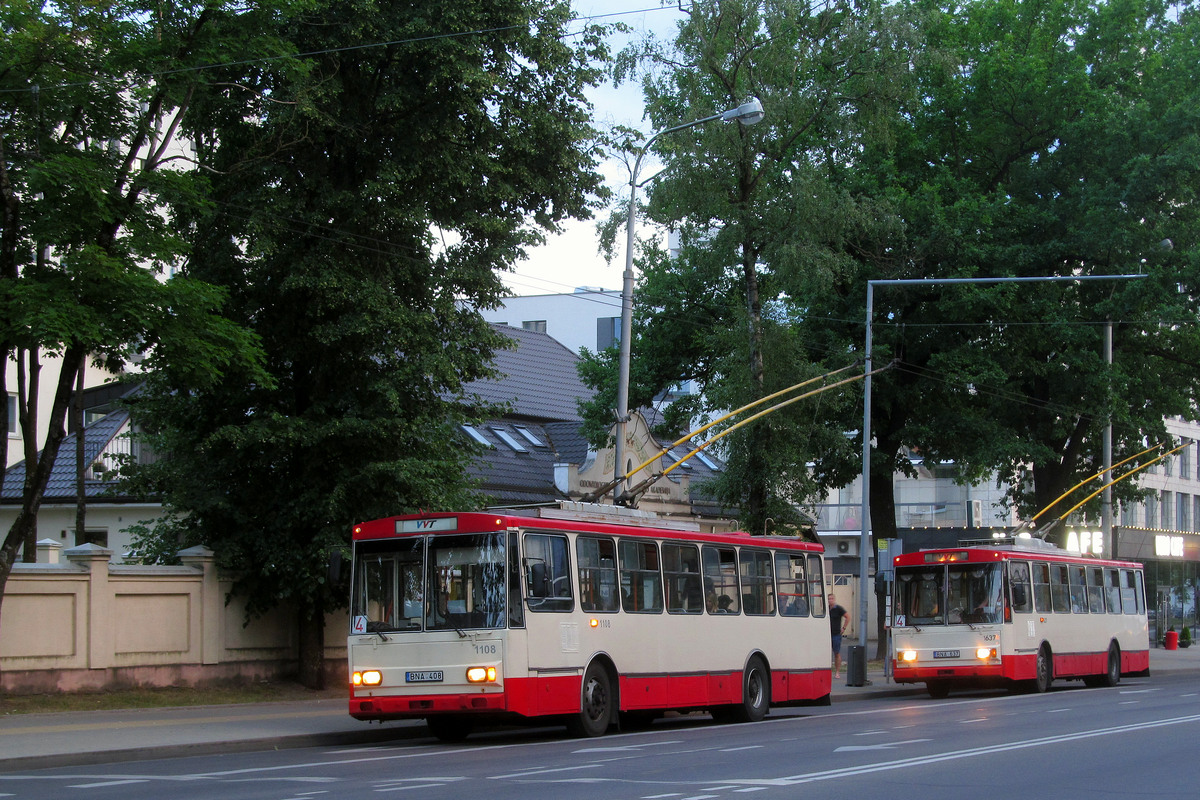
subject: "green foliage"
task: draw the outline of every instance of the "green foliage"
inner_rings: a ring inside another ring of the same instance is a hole
[[[656,149],[672,165],[652,187],[648,216],[679,228],[685,249],[673,263],[644,257],[632,372],[648,382],[630,392],[643,400],[673,382],[697,379],[711,409],[726,408],[862,354],[865,284],[871,279],[1023,277],[1149,273],[1140,281],[877,288],[873,317],[875,366],[897,359],[900,367],[874,379],[871,426],[874,484],[890,488],[892,472],[910,470],[908,446],[930,463],[951,465],[963,482],[994,474],[1010,489],[1010,501],[1028,514],[1100,468],[1100,431],[1112,416],[1116,461],[1164,438],[1163,417],[1194,413],[1200,346],[1193,299],[1200,291],[1196,244],[1200,158],[1198,14],[1189,4],[1170,11],[1157,0],[1098,4],[1075,0],[808,4],[697,3],[672,52],[653,44],[621,57],[621,76],[642,75],[652,117],[658,127],[726,107],[753,93],[762,98],[768,119],[750,130],[714,125],[661,138]],[[791,429],[752,428],[731,441],[726,499],[755,514],[768,482],[787,474],[791,500],[853,479],[861,446],[836,439],[861,428],[861,395],[796,408],[774,421]],[[877,528],[890,528],[894,502],[886,488],[871,498]],[[1105,321],[1113,320],[1116,362],[1110,372],[1103,361]],[[1118,500],[1137,494],[1129,481],[1116,486]]]
[[[232,113],[220,96],[189,121],[208,187],[206,208],[179,208],[175,225],[194,234],[186,275],[226,289],[233,317],[252,328],[262,343],[269,380],[231,371],[219,386],[193,390],[169,374],[154,374],[135,410],[162,459],[139,477],[142,486],[161,491],[178,518],[165,532],[174,543],[205,543],[242,576],[237,586],[254,614],[284,602],[308,614],[346,602],[325,583],[328,554],[346,543],[353,522],[421,509],[467,509],[479,504],[466,473],[474,452],[458,424],[496,412],[471,398],[468,383],[489,375],[492,356],[506,341],[474,309],[494,304],[504,290],[498,275],[566,217],[586,217],[598,186],[596,140],[582,91],[600,75],[594,62],[604,54],[596,28],[566,37],[569,8],[565,3],[524,0],[454,3],[315,0],[280,12],[275,29],[296,58],[225,65],[212,77],[257,100],[253,114]]]
[[[186,238],[168,219],[167,208],[194,208],[203,195],[203,178],[190,167],[177,133],[195,106],[229,90],[211,83],[202,68],[217,54],[230,61],[271,51],[273,40],[258,25],[273,12],[269,3],[250,8],[224,3],[61,2],[49,4],[18,0],[0,5],[0,351],[6,364],[20,356],[30,378],[19,399],[22,408],[36,407],[38,394],[54,397],[49,416],[23,415],[25,442],[45,442],[41,457],[30,459],[21,511],[5,538],[0,566],[0,592],[17,546],[31,538],[52,460],[62,439],[68,398],[77,372],[91,359],[117,372],[137,357],[146,367],[171,371],[191,386],[204,386],[232,368],[262,378],[254,336],[222,315],[227,293],[207,283],[167,276],[188,249]],[[38,362],[47,355],[59,358],[60,376],[55,386],[38,386]]]
[[[903,45],[911,31],[890,8],[880,3],[807,5],[790,2],[695,2],[672,47],[652,40],[621,55],[616,70],[618,79],[641,78],[654,127],[660,129],[736,106],[749,96],[761,97],[767,118],[753,127],[715,123],[659,137],[653,150],[671,165],[650,186],[646,216],[679,231],[683,247],[678,259],[641,251],[630,392],[630,407],[648,404],[659,391],[683,380],[696,381],[704,406],[689,407],[676,417],[705,416],[728,410],[854,360],[845,344],[817,349],[803,326],[804,308],[792,293],[804,287],[801,272],[827,284],[852,261],[835,246],[856,231],[891,227],[891,217],[872,204],[860,204],[825,175],[827,165],[887,132],[887,112],[905,86]],[[847,479],[853,444],[825,420],[847,411],[848,397],[833,393],[790,406],[725,438],[727,469],[711,491],[726,505],[740,508],[744,527],[761,531],[767,516],[777,521],[794,516],[794,507],[816,498],[822,485]],[[588,359],[583,376],[602,392],[587,414],[594,435],[612,420],[602,379],[615,371],[607,357]],[[826,458],[815,473],[805,466],[823,454]]]

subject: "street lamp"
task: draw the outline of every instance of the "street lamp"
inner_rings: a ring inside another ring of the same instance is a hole
[[[660,130],[649,138],[638,150],[630,179],[630,186],[625,265],[623,278],[617,413],[617,430],[614,458],[614,502],[622,505],[625,501],[626,479],[625,448],[626,426],[629,419],[628,398],[629,391],[634,277],[633,268],[634,233],[639,170],[644,156],[653,142],[662,135],[697,126],[713,121],[738,121],[745,125],[755,124],[764,118],[763,106],[757,98],[750,98],[739,106],[717,114]]]

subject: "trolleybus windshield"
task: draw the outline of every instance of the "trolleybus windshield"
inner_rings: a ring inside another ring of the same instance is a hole
[[[365,618],[365,632],[374,633],[433,630],[492,629],[506,627],[506,558],[505,533],[487,533],[412,538],[360,543],[356,549],[355,580],[352,614],[356,619]]]
[[[918,626],[1001,622],[1003,618],[1003,574],[999,563],[935,563],[925,565],[896,567],[896,586],[897,614],[904,614],[904,624]]]

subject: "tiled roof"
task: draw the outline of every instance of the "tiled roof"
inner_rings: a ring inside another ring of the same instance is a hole
[[[466,387],[467,394],[477,394],[490,403],[511,403],[511,416],[522,419],[542,421],[579,421],[578,400],[592,397],[593,392],[582,383],[577,372],[578,356],[547,334],[501,325],[493,325],[497,330],[517,343],[516,349],[498,351],[493,364],[499,374],[498,379],[475,381]]]
[[[498,505],[550,502],[563,497],[554,486],[554,465],[559,459],[549,436],[543,426],[533,423],[519,423],[520,427],[542,444],[534,444],[509,420],[495,420],[473,427],[490,445],[479,459],[468,470],[469,474],[481,482],[480,493],[489,498],[489,504]],[[513,448],[512,441],[522,450]]]
[[[76,444],[78,432],[66,436],[61,444],[53,465],[44,498],[48,502],[72,500],[76,499]],[[90,466],[126,425],[129,417],[126,410],[117,410],[99,419],[84,429],[84,462]],[[6,502],[20,502],[27,464],[23,461],[14,465],[5,473],[1,497]],[[85,483],[85,497],[111,500],[118,499],[110,493],[111,483],[87,479]]]
[[[552,443],[555,450],[559,455],[559,461],[579,465],[583,464],[588,455],[589,445],[586,439],[582,434],[580,424],[573,422],[559,422],[557,423],[546,423],[544,427]]]

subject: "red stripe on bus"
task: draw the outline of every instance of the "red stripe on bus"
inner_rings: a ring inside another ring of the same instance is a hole
[[[507,712],[529,717],[578,713],[580,709],[581,676],[506,678],[503,692],[486,694],[468,693],[401,696],[351,697],[349,705],[349,715],[361,720],[403,719],[450,713],[488,713]],[[701,708],[742,702],[742,672],[672,675],[620,676],[620,710],[639,710]],[[772,673],[772,704],[814,700],[830,693],[832,680],[829,669],[796,671],[778,670]]]

